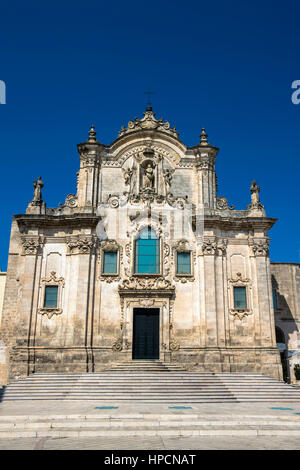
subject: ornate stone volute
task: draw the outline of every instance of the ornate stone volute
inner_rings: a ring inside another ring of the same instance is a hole
[[[116,252],[120,249],[120,247],[118,243],[114,240],[106,240],[101,242],[101,248],[103,251]]]
[[[228,204],[227,198],[223,196],[217,198],[217,206],[216,208],[221,211],[230,210],[230,211],[234,209],[234,205],[230,206]]]
[[[75,236],[73,237],[67,237],[67,240],[66,240],[69,252],[68,254],[90,254],[93,249],[95,245],[95,241],[93,237]]]
[[[249,243],[252,248],[253,255],[256,257],[259,256],[268,256],[269,254],[269,239],[258,240],[252,239]]]
[[[43,245],[43,241],[41,237],[38,236],[34,237],[27,236],[23,236],[22,235],[21,240],[23,251],[22,255],[37,255],[39,252],[40,247]]]
[[[215,240],[205,239],[202,244],[202,254],[205,255],[215,255],[218,253],[217,250],[217,244]]]

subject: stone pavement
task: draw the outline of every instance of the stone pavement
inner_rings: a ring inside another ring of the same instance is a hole
[[[70,438],[47,438],[35,439],[31,438],[23,439],[4,439],[0,440],[0,450],[107,450],[111,451],[122,450],[300,450],[300,441],[299,437],[275,437],[271,436],[265,437],[242,437],[220,436],[209,437],[205,436],[201,437],[154,437],[138,439],[124,436],[116,438],[82,438],[78,439]]]
[[[100,450],[183,450],[252,449],[271,449],[293,450],[300,449],[300,435],[267,436],[260,436],[256,437],[239,435],[235,436],[222,435],[214,436],[150,436],[130,437],[124,429],[124,435],[115,436],[87,437],[63,437],[1,438],[0,443],[0,450],[77,450],[91,449]],[[140,405],[111,403],[110,406],[119,406],[115,409],[99,409],[99,407],[110,405],[97,402],[70,402],[54,400],[56,401],[15,402],[0,403],[0,416],[3,420],[7,416],[39,416],[45,418],[50,415],[81,415],[85,414],[99,416],[109,413],[117,418],[123,414],[166,414],[179,416],[183,414],[200,414],[211,420],[221,416],[230,419],[243,416],[247,419],[262,419],[268,417],[279,423],[285,419],[300,420],[300,403],[244,403],[188,404],[184,405],[192,408],[178,409],[170,408],[166,405]]]

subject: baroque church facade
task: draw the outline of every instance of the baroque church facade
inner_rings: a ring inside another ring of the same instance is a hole
[[[93,125],[86,141],[78,145],[80,167],[77,176],[77,192],[66,197],[65,203],[56,208],[48,208],[42,198],[42,177],[34,182],[34,196],[25,213],[13,217],[1,331],[1,338],[6,350],[8,378],[40,372],[90,372],[107,370],[116,363],[140,360],[158,359],[167,363],[176,363],[191,371],[230,372],[255,372],[282,379],[282,367],[280,353],[277,347],[274,308],[274,291],[269,254],[269,231],[277,220],[267,216],[259,195],[259,187],[254,180],[251,185],[248,206],[243,210],[235,210],[223,196],[218,196],[215,168],[218,148],[208,143],[206,131],[202,129],[198,146],[187,147],[167,121],[156,118],[151,107],[147,107],[143,117],[129,122],[110,145],[99,143]]]

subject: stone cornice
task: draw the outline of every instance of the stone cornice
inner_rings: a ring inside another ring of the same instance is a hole
[[[225,217],[209,215],[204,215],[204,221],[205,229],[210,228],[218,228],[224,230],[232,230],[241,229],[246,230],[263,229],[267,230],[271,229],[278,219],[273,218],[261,217],[234,217],[234,215],[231,217]],[[193,216],[193,223],[197,222],[196,221],[196,216]]]
[[[57,216],[45,215],[22,214],[14,215],[14,217],[20,227],[32,227],[36,228],[51,227],[62,227],[62,226],[71,228],[92,227],[96,227],[101,217],[95,215],[89,214],[84,214],[62,215]]]

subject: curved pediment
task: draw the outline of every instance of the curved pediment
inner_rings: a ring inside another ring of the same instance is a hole
[[[151,106],[149,106],[143,114],[144,117],[140,119],[136,117],[134,120],[130,120],[126,129],[123,125],[119,133],[119,137],[120,137],[138,130],[155,130],[163,132],[172,136],[178,138],[178,133],[175,127],[171,128],[169,121],[163,121],[162,117],[161,119],[156,119]]]

